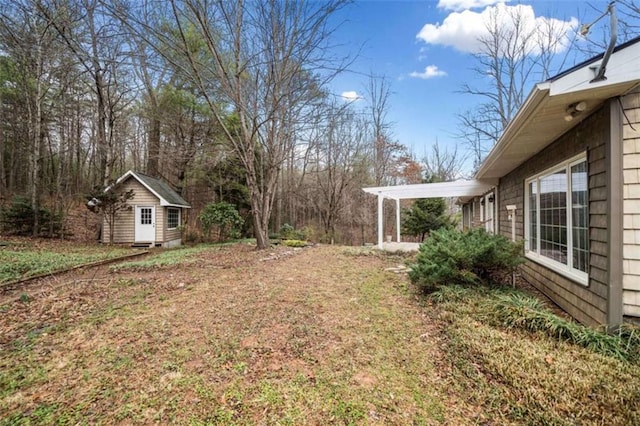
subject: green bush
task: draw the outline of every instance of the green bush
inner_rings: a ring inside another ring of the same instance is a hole
[[[236,207],[232,204],[224,202],[207,204],[199,216],[205,235],[209,237],[212,229],[217,227],[218,233],[218,241],[224,241],[229,238],[235,239],[240,237],[242,228],[244,221],[240,215]]]
[[[28,236],[33,234],[35,223],[35,211],[28,199],[24,197],[15,197],[10,205],[3,209],[0,209],[0,225],[3,231],[11,234],[18,235]],[[54,237],[59,235],[62,231],[62,217],[43,207],[39,207],[39,222],[37,235]]]
[[[432,291],[443,285],[452,284],[468,284],[486,281],[497,274],[510,271],[523,261],[521,244],[514,243],[499,235],[490,234],[482,229],[475,229],[465,232],[453,229],[444,228],[439,230],[432,231],[429,238],[420,246],[416,261],[411,267],[409,274],[411,280],[426,292]]]
[[[307,246],[307,242],[306,241],[298,240],[282,240],[282,244],[283,246],[292,247],[305,247]]]
[[[286,223],[281,226],[279,233],[280,239],[285,240],[294,240],[307,241],[311,235],[312,231],[308,226],[302,229],[296,229],[289,224]]]

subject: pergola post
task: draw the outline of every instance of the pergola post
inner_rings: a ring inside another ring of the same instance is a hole
[[[400,199],[396,199],[396,242],[401,242],[400,221],[401,223],[400,214]]]
[[[381,251],[383,248],[383,235],[384,231],[383,226],[383,204],[384,198],[383,196],[380,192],[378,195],[378,207],[377,211],[378,215],[378,247]]]

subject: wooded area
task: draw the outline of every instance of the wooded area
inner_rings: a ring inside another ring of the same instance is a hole
[[[5,206],[17,195],[26,197],[37,213],[43,207],[61,217],[95,188],[102,188],[130,169],[167,180],[194,207],[186,221],[187,233],[198,229],[197,214],[208,202],[225,201],[236,205],[251,226],[261,248],[268,243],[268,234],[286,223],[296,228],[311,226],[321,240],[361,244],[371,232],[373,202],[359,189],[364,186],[421,181],[420,167],[393,137],[386,115],[389,107],[390,85],[383,77],[370,77],[367,102],[350,103],[329,93],[326,85],[349,64],[350,58],[336,58],[331,50],[331,14],[343,6],[343,2],[200,2],[196,1],[134,2],[87,0],[23,0],[2,6],[0,30],[0,200]]]
[[[103,188],[130,169],[166,180],[194,207],[184,219],[186,237],[199,234],[198,214],[207,203],[223,201],[236,205],[247,223],[246,233],[255,235],[259,248],[269,245],[269,234],[286,225],[314,230],[316,240],[356,244],[373,241],[375,201],[361,191],[361,187],[421,182],[425,177],[449,180],[460,176],[463,152],[447,150],[437,146],[420,161],[393,137],[389,115],[391,87],[386,77],[370,75],[363,99],[351,103],[329,91],[329,84],[336,75],[348,69],[353,58],[336,56],[333,34],[340,23],[330,18],[347,3],[342,0],[317,2],[164,0],[160,1],[90,0],[17,0],[0,4],[0,207],[12,204],[16,196],[35,213],[34,235],[55,218],[63,230],[66,213],[84,203],[88,193]],[[558,50],[557,28],[547,28],[548,39],[532,44],[530,30],[518,25],[522,17],[513,14],[511,29],[492,27],[477,58],[478,73],[491,68],[488,90],[464,85],[461,90],[484,100],[477,109],[460,115],[461,135],[477,166],[523,100],[531,83],[549,75],[552,54]],[[631,1],[625,2],[626,34],[634,33],[638,7]],[[387,229],[395,227],[391,217]]]

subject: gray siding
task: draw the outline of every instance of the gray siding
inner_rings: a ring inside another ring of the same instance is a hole
[[[526,179],[582,152],[587,151],[589,183],[590,262],[589,279],[588,287],[577,283],[540,264],[528,259],[521,268],[522,276],[580,322],[590,325],[606,324],[607,320],[608,271],[607,218],[607,185],[608,179],[606,171],[609,137],[609,107],[605,106],[591,115],[573,129],[509,174],[500,179],[498,190],[499,210],[499,232],[506,237],[511,238],[511,224],[505,205],[513,204],[517,206],[516,219],[516,240],[524,239],[524,199]]]

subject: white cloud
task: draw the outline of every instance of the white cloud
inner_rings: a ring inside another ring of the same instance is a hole
[[[488,7],[479,12],[468,10],[450,13],[442,23],[424,25],[416,37],[428,44],[448,46],[465,53],[478,53],[482,50],[479,39],[489,37],[489,27],[500,28],[500,31],[513,30],[518,22],[519,29],[518,33],[521,39],[527,38],[528,43],[527,49],[529,53],[535,54],[540,52],[540,44],[543,39],[552,44],[550,47],[552,51],[557,52],[566,50],[570,43],[570,38],[572,33],[578,25],[577,19],[572,17],[567,21],[541,16],[536,17],[532,6],[522,4],[511,6],[501,3]],[[455,0],[442,0],[453,4]]]
[[[352,102],[362,99],[362,95],[361,97],[356,91],[346,91],[341,94],[342,98],[347,101]]]
[[[492,5],[497,3],[501,3],[511,1],[509,0],[439,0],[437,7],[442,9],[449,10],[457,11],[477,8],[481,8]]]
[[[411,72],[409,75],[412,77],[424,79],[428,79],[437,77],[446,76],[447,74],[445,71],[439,70],[436,65],[430,65],[425,68],[424,72]]]

